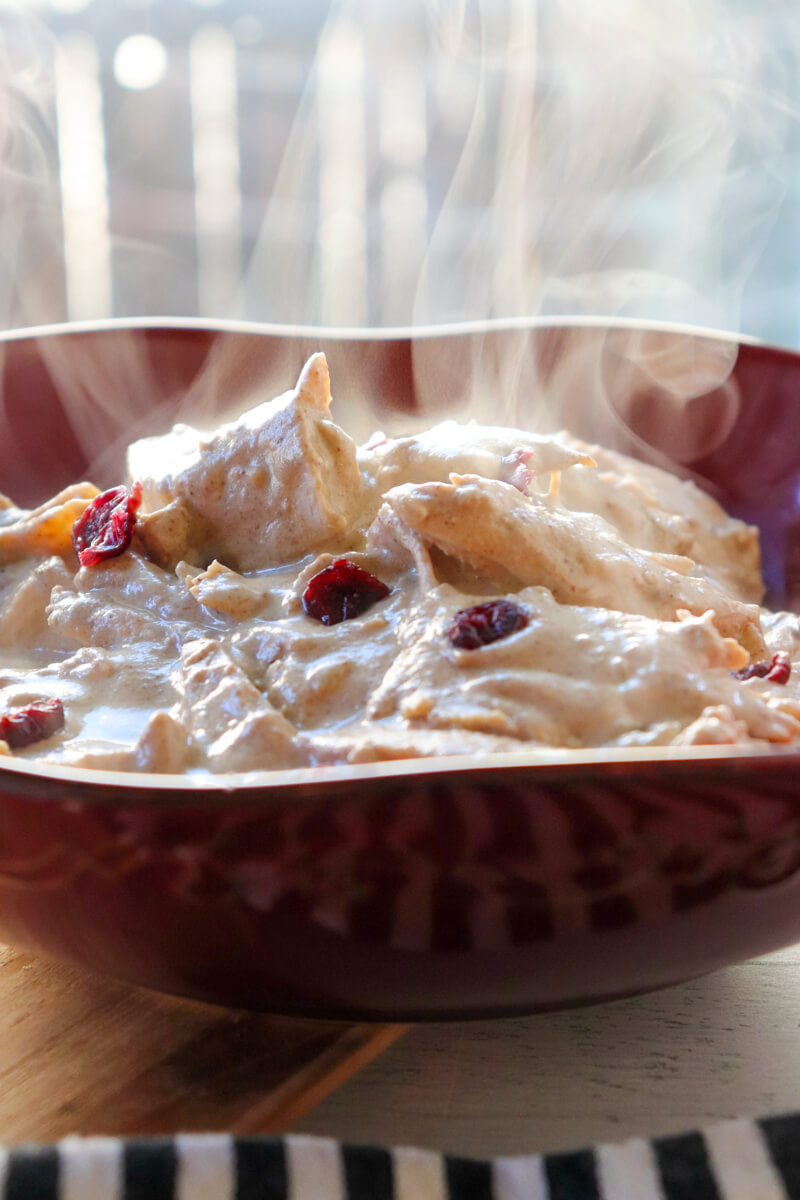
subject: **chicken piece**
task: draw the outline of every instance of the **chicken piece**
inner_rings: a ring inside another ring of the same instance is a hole
[[[129,749],[68,749],[60,761],[72,766],[102,770],[131,771],[164,774],[179,774],[191,765],[192,749],[188,733],[184,725],[171,714],[162,710],[157,710],[151,716],[134,746]]]
[[[474,650],[453,647],[447,634],[456,614],[470,599],[444,584],[422,598],[399,632],[400,651],[367,705],[370,741],[380,737],[382,728],[454,730],[534,744],[577,748],[613,744],[668,744],[712,705],[729,705],[741,723],[738,739],[785,743],[798,738],[800,723],[793,714],[775,708],[783,688],[767,681],[742,682],[732,675],[747,658],[740,644],[721,636],[709,613],[672,622],[600,608],[560,605],[546,587],[531,587],[518,592],[513,601],[527,614],[527,624],[512,634]]]
[[[67,586],[71,583],[72,577],[62,559],[54,556],[32,567],[17,585],[3,599],[0,624],[0,647],[12,647],[28,644],[46,645],[50,641],[47,617],[47,607],[50,601],[52,591],[55,586]]]
[[[28,557],[73,556],[72,531],[74,525],[92,499],[100,493],[92,483],[82,482],[66,488],[34,510],[17,509],[10,505],[3,505],[0,523],[0,565]]]
[[[599,446],[587,444],[567,433],[558,435],[567,446],[592,455],[599,467],[595,472],[569,472],[563,476],[559,497],[561,504],[572,511],[591,512],[606,518],[626,541],[639,548],[688,555],[697,565],[696,572],[743,601],[757,604],[763,597],[759,536],[756,528],[728,515],[713,498],[694,484],[652,465],[632,460],[623,455]]]
[[[697,719],[689,725],[672,740],[673,745],[729,745],[745,743],[748,739],[749,735],[746,721],[739,719],[730,705],[725,704],[706,707]]]
[[[563,441],[509,428],[485,427],[446,421],[423,432],[403,438],[370,442],[358,451],[359,464],[369,485],[380,495],[401,483],[446,482],[452,472],[476,474],[488,478],[512,482],[518,472],[520,491],[525,477],[533,479],[577,465],[594,466],[594,460],[587,450],[573,448]]]
[[[148,559],[165,569],[172,569],[192,553],[191,549],[194,537],[191,509],[179,498],[152,513],[138,515],[134,535]]]
[[[800,617],[797,613],[789,612],[774,612],[761,608],[761,625],[770,653],[768,657],[777,652],[782,651],[789,654],[791,661],[800,661]]]
[[[308,760],[296,743],[296,728],[277,711],[248,679],[218,642],[211,639],[202,639],[188,643],[182,650],[180,668],[173,680],[180,697],[178,717],[190,732],[196,744],[205,751],[207,766],[213,771],[240,771],[297,765]]]
[[[326,765],[346,762],[356,764],[458,755],[481,756],[499,753],[510,754],[526,752],[526,762],[530,762],[531,750],[515,738],[499,737],[457,727],[440,729],[412,728],[378,722],[347,727],[331,732],[301,736],[302,743],[307,745],[315,765]]]
[[[473,476],[452,476],[450,484],[401,485],[384,497],[394,512],[413,530],[445,552],[489,572],[496,570],[515,577],[521,585],[544,585],[561,604],[597,606],[672,621],[684,610],[698,616],[712,609],[718,631],[739,641],[754,657],[764,658],[765,646],[760,627],[758,607],[734,600],[705,580],[688,575],[692,561],[679,557],[639,550],[628,545],[605,520],[591,514],[572,514],[554,503],[537,497],[527,498],[511,485]]]
[[[196,545],[204,564],[215,558],[241,572],[293,560],[324,544],[342,538],[353,522],[360,501],[361,481],[354,442],[330,420],[330,385],[326,359],[320,352],[307,361],[294,390],[258,406],[234,422],[205,435],[187,426],[177,426],[170,434],[133,443],[128,452],[128,475],[142,483],[144,513],[164,508],[180,498],[193,516]]]
[[[189,762],[191,751],[189,736],[185,725],[172,714],[164,711],[156,710],[150,717],[132,752],[133,762],[133,769],[155,773],[178,773],[184,770]]]
[[[256,581],[245,577],[214,560],[207,569],[199,573],[193,572],[184,564],[179,565],[177,574],[185,583],[189,591],[199,604],[238,621],[247,620],[263,613],[273,601],[272,593]]]
[[[64,646],[93,646],[109,649],[150,644],[157,658],[176,653],[185,641],[204,636],[210,619],[189,593],[175,587],[174,578],[133,553],[109,559],[95,567],[81,568],[69,589],[60,585],[53,588],[48,609],[48,625]]]

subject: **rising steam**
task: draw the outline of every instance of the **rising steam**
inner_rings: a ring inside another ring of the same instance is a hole
[[[741,293],[782,202],[787,182],[785,151],[791,116],[786,105],[790,49],[765,48],[766,12],[720,0],[681,0],[662,6],[639,0],[580,0],[534,3],[483,4],[474,30],[465,25],[444,44],[458,71],[471,58],[477,68],[473,106],[463,152],[431,239],[415,313],[419,320],[591,315],[627,316],[739,331]],[[794,29],[788,6],[771,7],[777,28]]]
[[[449,323],[622,318],[748,333],[741,300],[785,198],[791,169],[787,148],[797,118],[792,96],[798,61],[797,26],[789,0],[755,8],[729,0],[681,0],[662,6],[643,0],[444,0],[386,15],[386,6],[342,0],[330,17],[246,277],[243,312],[263,319],[348,327],[363,324],[429,326]],[[735,344],[634,333],[562,342],[556,370],[524,330],[489,348],[482,338],[451,348],[421,340],[416,347],[416,387],[423,410],[552,425],[570,421],[612,441],[615,422],[628,426],[631,403],[648,390],[657,399],[662,429],[646,431],[670,458],[689,462],[723,440],[738,410],[735,386],[726,382],[736,359]],[[716,395],[714,419],[680,430],[692,399],[710,391]],[[383,170],[365,179],[361,167],[370,136],[384,151]],[[300,231],[311,207],[318,236],[308,242]]]
[[[755,9],[729,0],[678,0],[665,6],[634,0],[486,0],[410,5],[387,15],[386,5],[342,0],[329,18],[249,270],[243,314],[266,320],[345,326],[364,324],[427,325],[458,321],[584,315],[634,317],[739,331],[741,294],[784,198],[788,181],[787,140],[795,115],[789,101],[798,59],[790,0]],[[362,163],[372,140],[383,150],[382,168],[365,177]],[[409,103],[409,77],[417,79],[417,104]],[[367,274],[371,296],[353,286]],[[405,269],[396,269],[399,242]]]
[[[640,319],[748,333],[741,300],[785,198],[790,168],[786,148],[796,121],[792,93],[798,65],[794,0],[757,5],[724,0],[432,0],[390,5],[377,0],[335,0],[315,47],[278,171],[264,182],[264,214],[243,258],[229,239],[241,216],[235,101],[229,87],[224,110],[209,106],[207,148],[216,145],[229,167],[225,196],[209,193],[197,211],[198,263],[224,265],[225,287],[197,286],[201,314],[280,324],[378,328],[486,321],[512,328],[489,346],[479,337],[459,345],[421,340],[416,347],[415,382],[422,409],[549,426],[572,422],[591,435],[613,439],[614,422],[629,426],[637,397],[651,392],[662,428],[641,432],[670,458],[688,463],[723,440],[736,414],[735,344],[620,330],[613,337],[561,334],[531,342],[527,324],[580,317]],[[116,293],[110,244],[94,237],[64,266],[71,228],[81,237],[81,175],[69,175],[69,118],[58,95],[99,105],[101,91],[79,88],[89,48],[57,46],[28,18],[0,7],[0,323],[11,326],[113,314]],[[55,362],[82,439],[92,438],[85,404],[105,404],[95,388],[127,372],[121,392],[133,429],[141,384],[129,386],[137,351],[133,345],[124,363],[96,362],[77,379]],[[95,147],[94,216],[111,237],[102,138]],[[229,83],[236,53],[224,29],[203,33],[204,60],[218,52]],[[717,406],[700,431],[678,429],[695,395],[712,392]],[[367,355],[359,378],[334,381],[339,394],[369,395],[375,381]],[[146,275],[160,247],[127,246],[125,269]],[[199,162],[195,144],[195,182],[219,179],[210,161]],[[222,199],[235,219],[222,240]],[[195,95],[207,97],[208,62]],[[216,384],[226,387],[224,352]],[[151,299],[142,315],[159,315]],[[275,120],[265,100],[264,122]]]
[[[40,30],[30,17],[0,7],[0,329],[64,318],[65,302],[56,163],[55,131],[50,116],[53,81]]]

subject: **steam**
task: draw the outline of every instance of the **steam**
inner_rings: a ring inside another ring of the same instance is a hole
[[[58,213],[55,136],[49,113],[53,84],[39,29],[30,17],[4,9],[0,10],[0,327],[34,324],[41,321],[64,319],[64,285]]]
[[[773,5],[768,13],[783,36],[771,43],[767,14],[719,0],[682,0],[666,6],[635,0],[566,0],[557,4],[508,2],[458,10],[430,9],[433,33],[453,79],[472,71],[471,108],[462,152],[429,242],[414,305],[414,322],[421,325],[443,321],[608,318],[741,331],[743,291],[763,250],[787,190],[787,143],[797,116],[788,98],[798,53],[787,37],[795,27],[788,5]],[[479,418],[488,407],[509,423],[550,427],[569,424],[608,444],[638,442],[642,454],[668,465],[696,461],[724,442],[737,416],[740,395],[730,375],[736,360],[735,342],[627,329],[532,340],[527,330],[508,334],[499,348],[474,341],[469,390],[460,408]],[[455,364],[441,361],[436,349],[421,342],[416,349],[417,384],[428,405],[435,405]]]
[[[739,330],[741,291],[763,247],[786,188],[785,146],[789,127],[787,64],[774,49],[765,57],[763,9],[747,13],[722,0],[679,0],[666,6],[632,0],[582,1],[534,5],[510,2],[481,6],[479,29],[450,36],[448,54],[458,63],[468,58],[471,39],[480,65],[465,149],[432,236],[415,312],[418,321],[542,315],[629,317]],[[480,215],[466,241],[452,218],[470,211]],[[794,27],[786,7],[781,29]],[[487,173],[493,186],[485,197]]]
[[[196,262],[199,313],[279,324],[336,327],[428,326],[454,322],[565,317],[629,317],[757,334],[742,321],[742,293],[765,245],[787,190],[798,58],[792,0],[753,6],[730,0],[603,0],[441,0],[390,6],[374,0],[335,0],[307,63],[306,81],[277,172],[264,178],[264,216],[255,238],[242,240],[243,204],[235,88],[237,51],[229,34],[211,24],[198,30],[189,47],[194,166]],[[108,155],[97,54],[86,35],[55,42],[26,10],[0,7],[0,317],[7,326],[115,315],[114,266],[132,274],[156,271],[154,255],[171,248],[129,244],[112,265],[109,247]],[[166,311],[174,311],[189,282],[183,277],[166,296]],[[276,122],[265,97],[264,129]],[[116,252],[130,231],[115,233]]]
[[[332,11],[297,117],[283,170],[276,181],[246,281],[243,314],[270,321],[344,326],[388,324],[421,326],[455,322],[562,316],[630,317],[740,331],[742,292],[768,236],[787,189],[787,141],[795,116],[790,97],[798,58],[790,0],[756,8],[725,0],[679,0],[666,6],[636,0],[482,0],[470,5],[449,0],[387,14],[385,5],[345,0]],[[364,178],[364,145],[371,135],[384,147],[383,168]],[[424,104],[396,109],[407,79],[414,74]],[[407,266],[385,278],[393,256],[392,220]],[[369,295],[353,284],[364,278],[365,246]],[[399,143],[407,148],[390,159],[384,148]]]
[[[291,325],[379,329],[488,322],[496,332],[462,341],[422,338],[414,345],[414,376],[421,419],[452,414],[552,428],[569,423],[606,442],[633,433],[652,456],[690,464],[725,439],[736,416],[735,343],[657,331],[661,323],[758,334],[742,303],[787,191],[798,59],[793,0],[776,0],[757,6],[721,0],[427,0],[390,6],[377,0],[334,0],[306,76],[278,171],[266,181],[263,217],[252,238],[253,211],[242,196],[235,88],[236,50],[230,34],[214,25],[198,32],[191,47],[199,310],[203,315]],[[103,240],[87,234],[93,212],[107,237],[110,221],[98,65],[87,42],[57,45],[26,12],[0,7],[0,319],[8,327],[119,314],[115,269],[157,278],[168,309],[187,289],[185,276],[171,295],[166,287],[169,247]],[[89,458],[104,444],[106,409],[121,402],[133,437],[149,375],[135,339],[121,337],[66,360],[55,345],[43,347]],[[351,410],[377,402],[386,357],[377,346],[333,381],[337,397],[350,397]],[[219,416],[215,392],[246,399],[237,381],[238,342],[225,344],[189,401]],[[530,337],[529,325],[586,318],[648,322],[651,333],[619,325],[613,333],[563,330]],[[92,170],[70,161],[70,121],[86,125],[76,103],[93,114]],[[294,369],[294,347],[281,358],[270,351],[270,388],[291,386],[273,368]],[[711,395],[699,420],[694,399]],[[265,101],[264,124],[275,119]]]
[[[743,313],[743,293],[764,250],[787,191],[790,159],[786,151],[797,117],[792,93],[798,60],[791,0],[755,8],[726,0],[680,0],[665,6],[642,0],[445,0],[387,15],[386,6],[343,0],[332,12],[248,271],[242,312],[266,320],[348,327],[361,325],[366,310],[373,326],[430,327],[464,322],[513,327],[506,335],[454,343],[420,340],[415,345],[415,382],[422,419],[448,413],[553,428],[569,422],[605,441],[638,439],[642,451],[660,461],[692,462],[725,440],[738,412],[735,342],[629,331],[531,339],[529,323],[590,317],[757,333]],[[358,164],[372,127],[381,147],[394,146],[394,157],[363,183]],[[315,204],[318,239],[304,241],[301,222]],[[701,419],[695,398],[710,394]],[[367,297],[359,289],[366,259]]]

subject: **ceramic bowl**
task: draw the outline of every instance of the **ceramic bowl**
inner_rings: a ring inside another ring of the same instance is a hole
[[[555,753],[528,751],[509,757],[408,762],[196,779],[102,773],[9,760],[0,767],[0,938],[147,987],[247,1008],[357,1020],[441,1019],[510,1014],[591,1002],[659,987],[800,940],[800,756],[794,752],[712,747]],[[135,435],[167,428],[177,414],[210,420],[251,400],[259,389],[285,390],[311,349],[328,352],[339,418],[360,435],[376,424],[394,430],[449,413],[561,426],[693,476],[735,513],[760,524],[770,605],[797,606],[800,566],[800,356],[703,332],[624,325],[470,328],[374,338],[163,322],[34,331],[4,339],[0,489],[30,504],[90,470],[101,486],[118,480],[122,446]]]

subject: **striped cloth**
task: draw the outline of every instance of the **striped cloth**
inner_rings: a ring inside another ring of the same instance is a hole
[[[800,1200],[800,1119],[799,1115],[730,1121],[680,1136],[600,1145],[581,1151],[479,1161],[408,1148],[388,1149],[345,1145],[323,1138],[302,1136],[236,1138],[225,1135],[188,1135],[167,1139],[129,1140],[72,1137],[50,1146],[23,1146],[0,1150],[0,1197],[4,1200]]]

